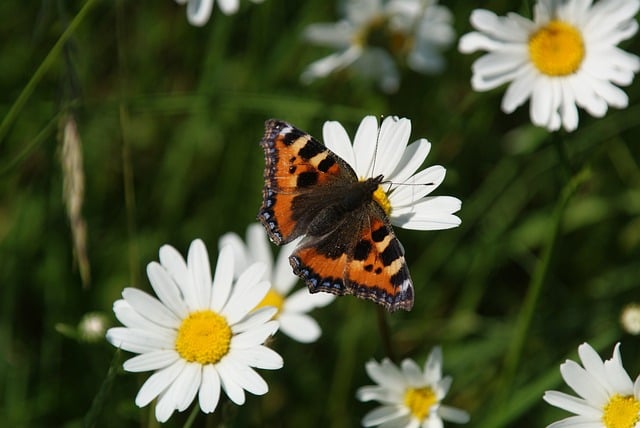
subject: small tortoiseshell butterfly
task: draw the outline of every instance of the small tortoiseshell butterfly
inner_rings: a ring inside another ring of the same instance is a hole
[[[350,294],[375,301],[391,311],[399,309],[410,310],[413,305],[413,287],[401,244],[395,236],[389,218],[373,196],[383,180],[382,175],[361,181],[347,163],[310,135],[283,121],[271,119],[265,123],[265,134],[260,143],[265,152],[266,164],[264,175],[263,204],[257,217],[265,227],[272,242],[278,245],[287,243],[300,236],[305,236],[289,258],[294,273],[303,279],[312,293],[322,291],[340,295]]]

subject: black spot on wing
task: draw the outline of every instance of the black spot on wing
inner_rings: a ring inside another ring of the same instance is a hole
[[[298,187],[307,187],[312,186],[316,184],[318,180],[318,173],[312,171],[310,172],[304,172],[298,175],[297,180],[296,178],[296,183]]]
[[[355,260],[365,260],[368,256],[371,250],[372,246],[371,242],[367,240],[360,240],[354,248],[354,254],[353,256]]]
[[[318,154],[323,152],[327,149],[318,142],[313,140],[310,140],[299,150],[298,155],[302,157],[303,159],[308,160],[314,157]]]
[[[385,237],[389,234],[389,232],[386,226],[382,226],[372,232],[371,236],[374,242],[379,242],[383,241]]]
[[[328,156],[326,158],[321,161],[318,165],[318,169],[322,172],[327,172],[336,162],[332,157]]]
[[[403,255],[398,244],[397,239],[392,239],[389,244],[381,254],[381,259],[384,266],[388,266],[392,263],[397,259]]]

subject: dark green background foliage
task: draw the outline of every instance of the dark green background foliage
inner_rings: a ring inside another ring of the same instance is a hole
[[[267,1],[259,6],[244,1],[238,14],[224,17],[215,7],[209,24],[199,29],[187,24],[184,7],[170,1],[98,1],[88,12],[21,106],[7,123],[7,114],[65,29],[85,3],[80,1],[1,2],[0,114],[3,118],[0,154],[0,420],[6,426],[79,426],[86,419],[102,427],[154,425],[152,406],[139,410],[132,401],[146,375],[122,373],[121,362],[131,355],[117,352],[104,341],[89,344],[59,333],[56,324],[75,325],[88,311],[102,311],[116,325],[110,308],[126,285],[150,290],[144,269],[166,242],[185,253],[192,238],[202,237],[215,261],[218,237],[229,230],[244,235],[246,226],[254,220],[261,201],[263,154],[259,144],[265,118],[282,118],[320,137],[324,120],[339,120],[353,136],[361,118],[367,114],[404,116],[413,120],[412,140],[426,136],[434,145],[425,165],[442,164],[449,174],[437,194],[458,196],[463,202],[459,229],[423,232],[398,230],[417,290],[414,310],[388,316],[396,358],[412,357],[422,364],[432,346],[443,346],[445,372],[454,376],[453,387],[445,402],[470,411],[472,427],[539,427],[569,415],[542,402],[544,389],[569,390],[561,381],[558,366],[567,358],[576,358],[577,345],[587,340],[608,359],[616,341],[621,341],[625,366],[634,379],[640,371],[640,343],[619,327],[619,313],[626,303],[639,300],[640,268],[640,86],[638,79],[627,89],[631,105],[597,120],[581,113],[579,130],[553,136],[529,123],[528,106],[506,116],[499,107],[504,88],[479,95],[470,89],[472,56],[463,56],[453,47],[445,53],[449,67],[441,76],[423,76],[403,68],[400,91],[386,96],[373,85],[345,72],[305,87],[298,80],[303,67],[331,51],[310,46],[299,37],[306,24],[338,20],[334,1]],[[272,345],[285,359],[283,370],[262,372],[272,390],[264,397],[250,396],[242,408],[224,401],[214,416],[197,415],[196,427],[224,420],[227,426],[355,426],[373,404],[356,402],[355,389],[371,382],[364,372],[364,362],[385,357],[374,304],[346,296],[313,313],[324,330],[319,342],[305,346],[279,334]],[[73,253],[73,243],[63,197],[58,123],[63,112],[75,115],[83,147],[86,187],[83,211],[87,224],[91,282],[84,289]],[[523,310],[546,249],[552,247],[548,270],[530,320]],[[475,2],[446,2],[453,12],[458,36],[471,30],[467,19]],[[513,2],[494,1],[481,4],[502,15],[514,7]],[[167,426],[182,426],[188,413],[173,415]],[[639,37],[621,46],[637,54],[640,49]],[[554,246],[550,244],[557,218],[561,219]]]

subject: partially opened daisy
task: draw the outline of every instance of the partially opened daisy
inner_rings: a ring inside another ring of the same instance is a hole
[[[452,15],[446,7],[437,4],[437,0],[350,0],[345,3],[344,19],[336,23],[323,23],[310,25],[306,30],[304,35],[307,40],[314,44],[336,48],[338,52],[310,64],[301,76],[303,81],[307,83],[348,67],[355,69],[358,73],[378,81],[381,88],[387,92],[397,91],[400,79],[396,64],[397,60],[405,61],[410,68],[421,73],[439,73],[444,67],[444,60],[440,52],[452,42],[455,36],[451,23]]]
[[[215,0],[175,0],[179,4],[187,4],[187,18],[190,23],[195,26],[202,26],[206,24],[210,18]],[[239,8],[239,0],[217,0],[219,9],[226,15],[231,15],[236,13]],[[265,0],[251,0],[255,3],[260,3]]]
[[[381,425],[385,427],[439,428],[443,427],[443,420],[459,423],[465,423],[469,421],[469,414],[462,410],[441,404],[450,387],[452,380],[449,376],[442,377],[442,348],[436,347],[431,352],[424,366],[424,371],[411,359],[404,359],[399,368],[388,359],[384,359],[380,364],[372,360],[366,364],[366,370],[370,378],[378,384],[359,388],[357,392],[357,398],[362,401],[378,401],[383,405],[367,413],[362,421],[362,425],[366,427]]]
[[[603,362],[595,350],[588,343],[584,343],[577,349],[583,366],[569,359],[559,367],[566,384],[571,387],[579,397],[575,397],[558,391],[546,391],[543,398],[550,404],[568,411],[576,415],[551,424],[546,428],[577,428],[581,427],[588,428],[640,428],[640,376],[633,382],[623,367],[620,352],[620,343],[616,344],[612,358]]]
[[[446,229],[456,227],[461,223],[460,218],[454,215],[461,207],[461,200],[448,196],[429,196],[431,192],[437,188],[445,178],[446,169],[438,165],[429,167],[416,173],[428,155],[431,145],[424,137],[408,145],[411,131],[411,123],[409,119],[392,116],[386,117],[379,128],[376,116],[367,116],[361,121],[352,145],[348,134],[340,123],[333,121],[325,122],[323,129],[323,139],[326,146],[349,164],[361,180],[382,175],[384,180],[374,195],[375,199],[388,215],[392,224],[405,229],[426,230]]]
[[[155,371],[142,386],[134,402],[141,408],[157,398],[155,413],[158,421],[165,422],[175,410],[183,411],[192,403],[197,393],[199,406],[204,413],[211,413],[216,409],[222,388],[231,401],[241,406],[245,401],[245,390],[257,395],[265,394],[269,387],[253,368],[275,369],[282,368],[283,360],[278,354],[262,344],[278,329],[278,322],[271,320],[276,311],[272,306],[251,312],[268,292],[269,282],[262,280],[265,267],[260,263],[251,264],[234,282],[234,255],[231,248],[223,248],[220,252],[213,281],[205,244],[200,240],[194,240],[190,246],[187,261],[171,246],[165,245],[160,250],[160,263],[152,262],[146,267],[149,279],[158,299],[136,288],[124,288],[123,299],[114,302],[114,311],[118,320],[126,326],[109,329],[106,337],[110,343],[121,349],[140,354],[124,362],[124,369],[131,372]]]
[[[464,35],[459,42],[459,50],[465,54],[481,50],[489,52],[475,61],[473,67],[472,87],[478,91],[486,91],[511,82],[501,103],[504,113],[511,113],[530,98],[530,114],[532,122],[551,131],[557,130],[561,127],[570,132],[578,127],[578,106],[596,118],[604,116],[608,107],[625,108],[628,104],[628,96],[618,87],[629,85],[640,68],[640,58],[617,47],[618,43],[631,37],[637,32],[638,26],[635,16],[640,6],[640,0],[601,0],[592,5],[592,0],[540,0],[535,4],[533,21],[512,12],[502,18],[487,10],[477,9],[471,15],[471,23],[477,31]]]
[[[288,257],[299,242],[297,240],[283,246],[280,250],[274,266],[271,250],[265,230],[261,224],[256,223],[250,225],[247,230],[246,245],[236,233],[229,233],[222,236],[220,240],[220,248],[228,245],[233,249],[238,261],[236,272],[241,272],[244,267],[256,261],[261,261],[265,264],[264,278],[271,282],[271,289],[257,307],[268,306],[276,307],[278,311],[275,316],[280,325],[280,331],[297,341],[305,343],[312,342],[318,339],[321,334],[321,330],[317,322],[306,313],[315,308],[325,306],[334,300],[335,295],[327,293],[321,293],[310,294],[306,286],[291,293],[299,278],[292,273]]]

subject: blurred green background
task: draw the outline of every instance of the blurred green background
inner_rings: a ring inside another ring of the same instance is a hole
[[[102,312],[115,325],[111,307],[126,285],[150,290],[144,269],[165,242],[185,253],[192,239],[202,237],[215,261],[219,236],[231,230],[243,236],[260,207],[264,159],[259,143],[266,118],[282,118],[320,138],[324,120],[339,120],[353,136],[361,118],[367,114],[404,116],[412,120],[412,140],[426,136],[434,145],[425,165],[442,164],[449,174],[436,193],[462,199],[462,225],[454,230],[418,232],[395,229],[404,246],[417,291],[414,310],[388,316],[396,357],[411,357],[421,365],[433,345],[443,345],[445,373],[454,376],[453,387],[444,402],[469,411],[472,427],[540,427],[569,415],[541,401],[546,388],[570,392],[560,379],[559,363],[576,355],[577,346],[586,340],[608,359],[616,341],[622,341],[623,361],[633,379],[640,371],[639,337],[623,333],[618,319],[625,304],[640,301],[640,82],[626,88],[631,105],[596,120],[582,113],[577,132],[552,136],[529,123],[528,105],[507,116],[499,108],[504,89],[478,95],[470,87],[472,57],[459,54],[454,45],[444,53],[449,65],[441,76],[425,76],[403,68],[400,91],[389,96],[371,84],[345,72],[304,87],[298,77],[306,65],[331,51],[304,43],[300,34],[309,23],[337,21],[335,1],[266,1],[260,5],[242,1],[238,15],[224,16],[215,5],[211,21],[200,29],[187,24],[184,7],[172,1],[95,1],[66,43],[47,60],[48,68],[17,111],[14,103],[85,2],[54,0],[29,2],[1,1],[0,112],[3,122],[0,138],[0,420],[4,426],[81,426],[84,419],[101,427],[154,426],[152,406],[139,410],[132,401],[147,375],[124,374],[119,368],[126,357],[102,340],[92,343],[62,333],[90,311]],[[375,404],[355,401],[356,388],[371,383],[364,370],[365,361],[385,356],[374,304],[346,296],[313,313],[324,330],[319,342],[305,346],[279,334],[272,345],[286,360],[283,370],[261,372],[272,389],[264,397],[249,396],[244,407],[223,403],[214,417],[197,416],[194,426],[284,426],[354,427]],[[82,145],[85,185],[82,215],[86,221],[90,280],[83,285],[63,196],[60,123],[68,114],[75,118]],[[515,2],[445,2],[453,12],[458,36],[471,30],[467,19],[473,7],[486,7],[501,15],[514,9]],[[527,328],[525,302],[532,297],[530,286],[556,226],[559,230],[549,260],[548,271]],[[166,426],[183,426],[189,411],[172,416]],[[640,43],[638,36],[621,46],[638,55]],[[118,373],[107,377],[111,365]]]

